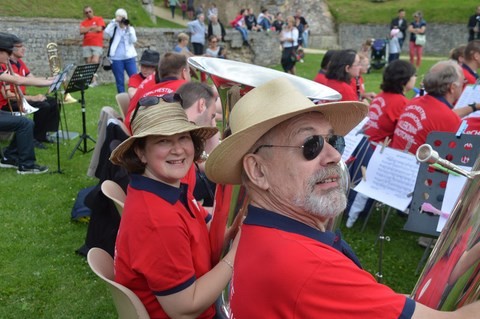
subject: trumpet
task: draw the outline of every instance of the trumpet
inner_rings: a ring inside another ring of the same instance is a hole
[[[13,88],[13,92],[14,92],[20,114],[25,115],[27,115],[35,112],[39,110],[39,109],[30,105],[25,98],[21,89],[18,85],[14,84],[11,84]],[[11,75],[15,75],[15,74],[11,65],[10,61],[7,61],[7,66],[8,70]],[[10,105],[10,110],[13,114],[13,110]]]

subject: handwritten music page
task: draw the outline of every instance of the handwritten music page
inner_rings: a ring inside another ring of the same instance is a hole
[[[354,189],[356,191],[387,205],[402,211],[405,211],[412,199],[411,195],[414,189],[420,165],[413,154],[403,152],[387,147],[381,153],[381,147],[377,146],[370,160],[366,172],[366,180],[362,180]]]
[[[344,137],[346,146],[344,151],[342,155],[342,159],[343,161],[347,161],[355,150],[361,141],[364,136],[365,135],[360,132],[364,132],[361,130],[368,121],[368,117],[365,117],[361,122],[346,135]]]
[[[478,85],[467,85],[463,91],[460,97],[455,105],[454,109],[461,108],[467,106],[472,103],[480,103],[480,86]],[[477,111],[467,115],[465,118],[468,117],[480,117],[480,111]]]
[[[451,214],[453,211],[453,209],[467,180],[467,178],[463,176],[455,176],[450,174],[448,177],[444,197],[442,204],[441,211],[447,213]],[[442,216],[440,216],[437,226],[437,231],[440,232],[442,231],[448,219]],[[471,171],[472,167],[462,166],[458,166],[467,171]]]

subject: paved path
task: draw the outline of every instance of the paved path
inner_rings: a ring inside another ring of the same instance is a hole
[[[174,22],[181,25],[186,26],[189,21],[190,20],[183,20],[182,17],[181,12],[179,15],[177,11],[175,14],[175,18],[173,19],[172,20],[170,8],[166,8],[163,6],[153,6],[153,14],[156,16],[169,21]]]

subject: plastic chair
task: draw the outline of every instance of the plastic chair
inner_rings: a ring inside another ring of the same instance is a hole
[[[130,100],[128,93],[124,92],[120,93],[119,92],[116,96],[116,100],[118,105],[123,119],[125,119],[125,117],[127,113]]]
[[[97,247],[95,247],[90,249],[87,255],[87,260],[90,267],[97,276],[106,282],[112,295],[117,312],[120,319],[149,319],[150,317],[143,304],[134,292],[122,285],[114,281],[114,270],[113,259],[107,251]]]
[[[120,215],[122,215],[126,194],[124,190],[115,182],[111,180],[105,180],[101,185],[101,189],[102,191],[105,195],[106,196],[113,201]]]

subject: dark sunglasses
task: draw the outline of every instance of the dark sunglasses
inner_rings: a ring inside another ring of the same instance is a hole
[[[253,154],[255,154],[262,148],[266,147],[270,148],[274,147],[293,148],[301,148],[303,153],[304,158],[308,161],[315,159],[321,152],[324,146],[325,141],[337,150],[341,154],[343,154],[345,147],[345,141],[343,136],[337,135],[328,135],[324,136],[320,135],[313,135],[305,140],[303,145],[299,146],[270,145],[261,145],[254,150]]]
[[[87,14],[92,13],[92,11],[86,11],[83,13]]]
[[[130,124],[131,126],[137,114],[139,108],[142,106],[147,108],[148,107],[159,104],[161,100],[162,100],[168,103],[172,103],[176,102],[181,104],[182,105],[183,105],[183,101],[180,95],[176,93],[170,93],[164,95],[160,97],[156,96],[147,96],[140,99],[139,100],[135,109],[131,117]]]

